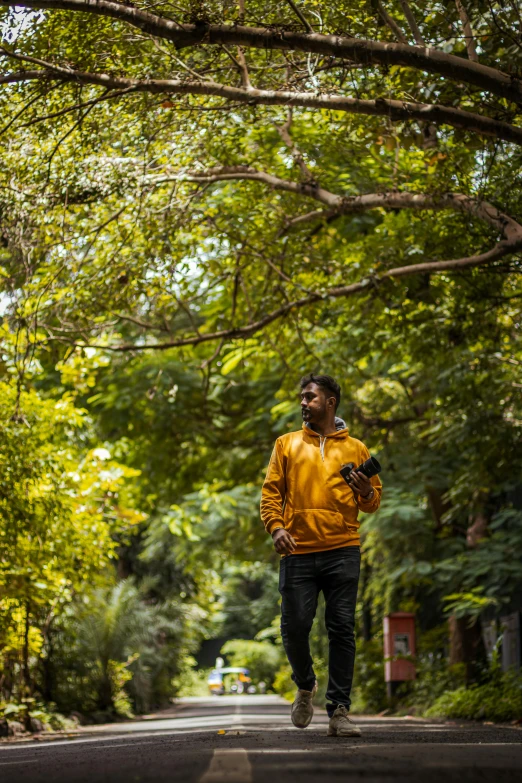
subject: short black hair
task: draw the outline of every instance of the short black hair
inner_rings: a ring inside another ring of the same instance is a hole
[[[314,383],[325,391],[330,392],[331,396],[335,396],[336,400],[335,411],[338,407],[341,399],[341,389],[338,383],[334,379],[334,378],[328,375],[318,375],[311,373],[310,374],[303,376],[300,381],[300,387],[302,391],[309,383]]]

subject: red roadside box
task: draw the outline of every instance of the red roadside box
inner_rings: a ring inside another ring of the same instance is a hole
[[[416,670],[414,661],[404,656],[414,657],[416,653],[415,638],[415,615],[407,612],[396,612],[385,616],[383,620],[384,639],[385,683],[398,683],[416,679]]]

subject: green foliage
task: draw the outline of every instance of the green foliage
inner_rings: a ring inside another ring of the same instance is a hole
[[[357,648],[353,688],[351,711],[357,713],[376,713],[384,710],[388,706],[384,676],[384,659],[382,641],[374,640],[366,642],[358,641]]]
[[[65,713],[74,710],[109,718],[113,715],[130,716],[133,708],[143,712],[166,703],[175,695],[174,679],[185,664],[185,655],[189,652],[190,638],[197,640],[197,632],[186,628],[186,624],[197,622],[196,613],[178,603],[153,604],[143,599],[147,596],[127,579],[111,587],[91,592],[71,606],[60,627],[56,628],[52,644],[52,656],[47,663],[46,674],[54,683],[53,694],[58,705]]]
[[[505,722],[522,719],[522,674],[518,671],[512,670],[502,673],[497,670],[488,682],[474,685],[468,688],[462,687],[448,691],[439,697],[425,713],[427,717],[440,717]]]
[[[296,694],[296,686],[292,679],[292,671],[289,664],[285,662],[279,669],[274,677],[273,688],[276,693],[288,701],[293,702]]]
[[[445,605],[445,611],[449,614],[453,615],[457,618],[467,617],[471,620],[476,620],[485,610],[497,607],[497,600],[483,596],[484,586],[480,586],[468,592],[451,594],[444,597]]]
[[[76,408],[67,394],[58,399],[43,399],[34,391],[18,391],[14,385],[2,381],[0,388],[0,563],[0,639],[3,652],[0,667],[7,697],[31,696],[35,668],[51,622],[65,612],[73,597],[87,582],[95,583],[99,573],[116,554],[116,538],[143,519],[143,515],[125,503],[128,499],[126,482],[139,474],[114,460],[106,447],[88,448],[81,442],[81,432],[87,430],[85,411]]]
[[[107,448],[95,448],[81,453],[78,432],[84,424],[85,412],[76,408],[67,396],[57,400],[41,400],[34,391],[18,395],[15,386],[2,382],[0,389],[1,408],[0,449],[0,481],[3,489],[0,504],[0,581],[3,597],[36,607],[50,605],[58,595],[61,603],[65,603],[83,580],[92,578],[114,553],[115,544],[110,535],[143,518],[136,510],[118,507],[118,494],[124,492],[125,479],[137,476],[137,472],[113,461]]]
[[[440,584],[446,589],[460,588],[459,592],[449,594],[444,597],[446,613],[451,613],[458,617],[469,616],[472,620],[478,617],[485,609],[492,608],[498,612],[520,588],[520,571],[518,565],[512,558],[512,553],[522,551],[522,509],[511,507],[508,496],[500,499],[498,509],[490,518],[486,535],[472,550],[453,547],[453,557],[443,559],[434,567]]]
[[[279,616],[278,570],[270,563],[260,561],[252,563],[243,563],[239,562],[224,567],[221,573],[220,600],[220,616],[222,617],[220,634],[226,637],[268,639],[278,638],[279,630],[270,626],[274,618]]]
[[[449,691],[454,690],[465,684],[466,678],[466,668],[465,663],[448,665],[447,655],[449,647],[448,628],[447,622],[419,634],[417,640],[417,654],[415,658],[416,679],[402,684],[397,690],[394,700],[396,709],[402,713],[423,715],[435,701]]]
[[[263,680],[269,690],[273,687],[275,677],[283,661],[283,657],[281,647],[268,641],[261,641],[237,639],[233,639],[226,642],[220,653],[226,657],[229,666],[248,668],[254,685]]]
[[[171,534],[180,538],[179,546],[180,556],[188,559],[188,564],[193,567],[195,561],[204,562],[209,553],[213,553],[212,558],[215,564],[220,551],[227,560],[231,555],[239,559],[246,553],[256,553],[266,547],[266,537],[257,520],[260,497],[260,486],[252,484],[235,486],[229,489],[224,486],[223,481],[212,484],[203,484],[198,491],[186,495],[180,504],[172,505],[170,511],[161,519],[161,524],[167,525]]]
[[[371,605],[373,614],[379,625],[385,614],[394,611],[405,610],[408,601],[415,607],[426,591],[433,588],[433,580],[431,558],[436,557],[437,545],[433,523],[425,507],[422,487],[418,486],[406,491],[401,487],[399,478],[399,487],[387,487],[380,509],[376,514],[364,518],[361,529],[362,552],[365,568],[369,569],[372,577],[365,586],[364,600]],[[402,468],[407,473],[410,468],[409,460]]]
[[[173,680],[173,686],[177,697],[208,697],[209,693],[208,678],[211,668],[196,668],[196,660],[191,656],[186,656],[181,664],[179,672]]]
[[[20,703],[8,703],[0,702],[0,719],[4,718],[10,721],[16,721],[27,727],[31,727],[30,718],[35,719],[41,722],[44,730],[71,730],[77,727],[78,723],[76,719],[67,718],[55,710],[55,705],[46,703],[39,701],[34,698],[26,698]]]

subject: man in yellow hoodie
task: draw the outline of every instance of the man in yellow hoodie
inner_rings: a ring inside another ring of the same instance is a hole
[[[261,517],[267,531],[272,536],[276,551],[281,554],[279,588],[282,598],[281,632],[286,652],[293,672],[292,677],[298,689],[291,713],[293,724],[300,728],[308,727],[313,715],[312,699],[317,686],[309,645],[309,635],[316,611],[319,592],[323,591],[325,599],[325,620],[329,641],[329,678],[326,696],[329,719],[328,736],[360,736],[360,730],[348,715],[355,654],[354,620],[360,565],[359,510],[369,514],[379,509],[382,487],[378,475],[369,479],[362,473],[351,472],[349,486],[340,473],[341,466],[350,462],[360,466],[370,455],[362,442],[350,436],[343,420],[335,415],[341,396],[340,387],[331,376],[310,374],[300,380],[303,429],[283,435],[276,440],[262,490]]]

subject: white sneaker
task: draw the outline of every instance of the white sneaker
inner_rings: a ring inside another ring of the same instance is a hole
[[[291,718],[294,725],[298,728],[306,728],[311,722],[313,715],[313,708],[312,701],[317,689],[317,680],[312,691],[308,691],[300,689],[297,692],[296,697],[292,705],[291,712]]]
[[[330,719],[327,735],[330,736],[346,737],[355,736],[361,736],[361,730],[351,719],[345,706],[339,705]]]

